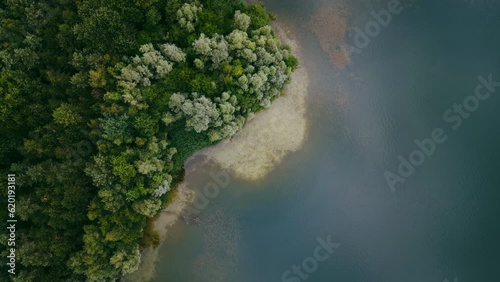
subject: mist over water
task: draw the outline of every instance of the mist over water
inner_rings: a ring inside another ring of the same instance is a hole
[[[386,1],[342,1],[268,0],[265,5],[293,31],[302,51],[301,63],[307,68],[310,81],[307,116],[308,136],[301,151],[292,153],[263,180],[244,181],[234,177],[200,213],[201,223],[179,221],[169,233],[169,237],[161,247],[154,281],[217,282],[282,281],[283,273],[312,255],[318,245],[317,238],[330,236],[340,247],[326,260],[318,263],[317,269],[308,275],[308,282],[442,282],[457,277],[459,282],[500,281],[500,225],[497,217],[500,212],[500,175],[497,171],[500,158],[500,120],[497,109],[500,104],[500,87],[455,130],[443,118],[443,113],[474,93],[480,77],[492,74],[493,80],[500,82],[500,2],[481,0],[406,1],[404,10],[392,18],[359,54],[351,52],[349,63],[341,69],[329,52],[342,43],[354,45],[352,28],[363,28],[373,18],[370,12],[388,8]],[[384,171],[398,172],[399,154],[406,158],[417,148],[413,140],[430,138],[434,128],[442,128],[449,137],[402,183],[397,183],[393,193],[384,178]],[[334,21],[324,18],[325,25],[345,19],[347,27],[344,43],[323,33],[313,32],[312,18],[322,9],[333,9],[344,8],[347,15]],[[211,174],[220,172],[221,168],[211,163],[193,160],[185,185],[201,189],[213,180]]]

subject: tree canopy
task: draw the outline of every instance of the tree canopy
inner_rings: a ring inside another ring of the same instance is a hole
[[[271,105],[272,101],[280,95],[298,63],[287,46],[282,45],[269,26],[270,16],[262,5],[247,5],[243,1],[225,0],[182,1],[178,0],[55,0],[38,0],[28,1],[8,0],[0,3],[0,168],[4,175],[15,172],[17,181],[18,240],[17,245],[18,273],[9,277],[4,270],[0,275],[1,281],[116,281],[121,275],[135,271],[140,263],[140,249],[147,244],[148,221],[166,205],[169,193],[183,179],[183,162],[195,151],[233,137],[256,112]],[[0,255],[8,256],[3,247]]]

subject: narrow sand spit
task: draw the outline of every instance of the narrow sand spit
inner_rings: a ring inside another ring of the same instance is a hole
[[[186,187],[185,183],[182,183],[177,187],[175,197],[164,210],[161,211],[154,223],[155,230],[159,233],[161,243],[165,240],[167,236],[168,229],[181,217],[182,213],[187,206],[191,204],[195,196],[195,192]],[[123,277],[123,281],[129,282],[142,281],[149,281],[153,276],[158,258],[158,252],[160,247],[156,248],[146,248],[142,250],[141,257],[141,262],[138,270],[131,274]]]
[[[247,180],[257,180],[262,178],[270,172],[277,165],[282,162],[284,158],[288,153],[299,150],[303,145],[306,135],[307,128],[306,113],[306,97],[308,90],[309,80],[307,71],[302,65],[292,74],[290,82],[285,90],[285,94],[274,101],[271,107],[256,114],[255,118],[245,125],[241,133],[228,142],[222,142],[215,146],[197,152],[206,156],[208,160],[214,161],[223,169],[229,171],[236,177]],[[286,25],[274,23],[273,29],[282,42],[290,46],[294,55],[300,59],[300,47],[297,42],[292,36],[290,29]]]

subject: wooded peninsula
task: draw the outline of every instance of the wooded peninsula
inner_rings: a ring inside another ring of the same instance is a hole
[[[234,137],[256,113],[271,106],[274,99],[280,96],[292,73],[298,67],[298,61],[274,34],[269,24],[273,18],[261,4],[248,5],[242,0],[202,0],[194,1],[172,0],[33,0],[7,0],[0,3],[0,168],[2,176],[16,175],[16,275],[9,275],[6,264],[1,265],[0,280],[24,282],[67,281],[118,281],[122,275],[134,272],[140,264],[141,248],[159,245],[159,237],[151,227],[151,220],[175,195],[175,189],[184,177],[184,161],[196,151]],[[9,256],[7,232],[0,234],[1,257]],[[7,189],[2,189],[2,206],[7,207]],[[8,209],[1,208],[0,213],[2,220],[8,217]]]

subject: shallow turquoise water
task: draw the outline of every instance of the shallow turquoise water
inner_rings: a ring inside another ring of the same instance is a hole
[[[500,81],[500,4],[493,1],[463,1],[459,0],[419,1],[419,5],[404,10],[359,54],[353,54],[351,66],[340,72],[332,66],[309,27],[310,16],[318,9],[336,1],[265,0],[269,9],[292,24],[303,50],[304,64],[310,71],[309,117],[310,129],[308,140],[301,151],[292,154],[265,179],[257,182],[246,182],[231,178],[218,197],[212,199],[200,215],[203,221],[201,225],[179,222],[162,248],[155,281],[217,282],[226,281],[283,281],[282,274],[312,256],[318,244],[317,239],[329,237],[340,245],[325,261],[319,262],[306,281],[331,282],[441,282],[445,280],[465,282],[500,281],[500,224],[500,174],[496,171],[500,157],[500,119],[498,115],[500,88],[485,100],[456,131],[441,117],[446,110],[475,92],[479,75]],[[406,157],[417,148],[413,140],[429,138],[434,128],[442,128],[448,137],[403,184],[397,184],[395,192],[391,191],[384,177],[384,171],[397,171],[399,154]],[[370,19],[370,10],[378,11],[386,2],[352,1],[349,5],[351,26],[363,27]],[[199,188],[214,181],[210,173],[222,173],[215,165],[191,165],[197,169],[189,174],[188,184]],[[304,281],[293,272],[288,281]]]

